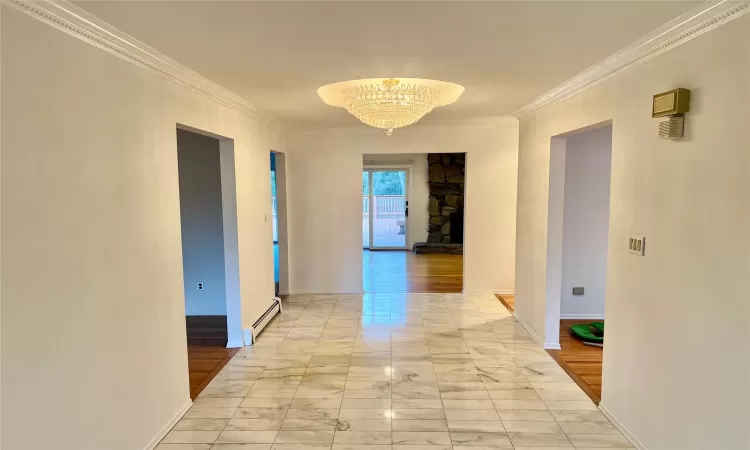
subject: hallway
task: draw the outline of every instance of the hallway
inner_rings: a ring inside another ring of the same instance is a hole
[[[384,450],[397,446],[399,450],[432,450],[484,448],[633,448],[579,388],[491,294],[370,294],[362,295],[294,295],[284,300],[284,311],[267,326],[255,346],[243,348],[200,395],[193,406],[156,449],[171,450],[187,448],[170,444],[192,444],[190,450],[228,449],[317,449],[373,449],[375,444]],[[225,447],[222,443],[255,445]]]

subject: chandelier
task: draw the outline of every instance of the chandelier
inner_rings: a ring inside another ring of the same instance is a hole
[[[411,78],[389,79],[367,79],[346,81],[327,85],[318,89],[318,94],[326,104],[344,108],[362,122],[370,126],[387,130],[387,134],[391,135],[393,129],[407,126],[415,123],[436,107],[454,103],[464,91],[463,86],[448,82]]]

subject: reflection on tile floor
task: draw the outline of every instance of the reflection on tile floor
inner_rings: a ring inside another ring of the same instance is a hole
[[[253,347],[243,348],[195,401],[194,405],[159,445],[156,450],[454,450],[633,448],[631,444],[598,410],[592,402],[491,294],[369,294],[363,295],[294,295],[284,301],[284,311],[269,324]]]

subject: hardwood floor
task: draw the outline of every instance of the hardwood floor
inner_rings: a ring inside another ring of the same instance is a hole
[[[548,352],[594,402],[599,405],[601,397],[602,369],[602,362],[603,348],[584,345],[581,341],[571,336],[569,332],[569,327],[575,324],[592,322],[592,320],[570,320],[562,319],[560,329],[560,340],[561,350],[548,350]]]
[[[367,293],[377,292],[386,293],[410,292],[415,293],[461,293],[463,286],[463,255],[425,254],[416,255],[409,251],[374,251],[364,250],[363,257],[363,268],[364,290]]]
[[[514,312],[514,295],[507,295],[495,294],[495,296],[510,312]]]
[[[219,346],[210,346],[188,345],[188,359],[190,386],[190,397],[194,400],[197,396],[219,372],[239,350],[238,348],[230,349]]]
[[[591,323],[593,320],[582,320],[562,319],[560,325],[560,340],[561,350],[547,350],[553,358],[592,400],[598,405],[601,399],[602,367],[603,348],[584,345],[581,341],[571,336],[569,332],[570,325],[584,323]],[[514,295],[507,295],[495,294],[496,298],[510,311],[514,312]]]

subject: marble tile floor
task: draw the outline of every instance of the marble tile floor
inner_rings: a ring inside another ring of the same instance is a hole
[[[242,348],[197,398],[193,406],[157,446],[158,450],[539,450],[633,448],[629,441],[609,422],[583,392],[491,294],[374,294],[358,295],[293,295],[284,300],[284,312],[267,325],[255,346]]]

